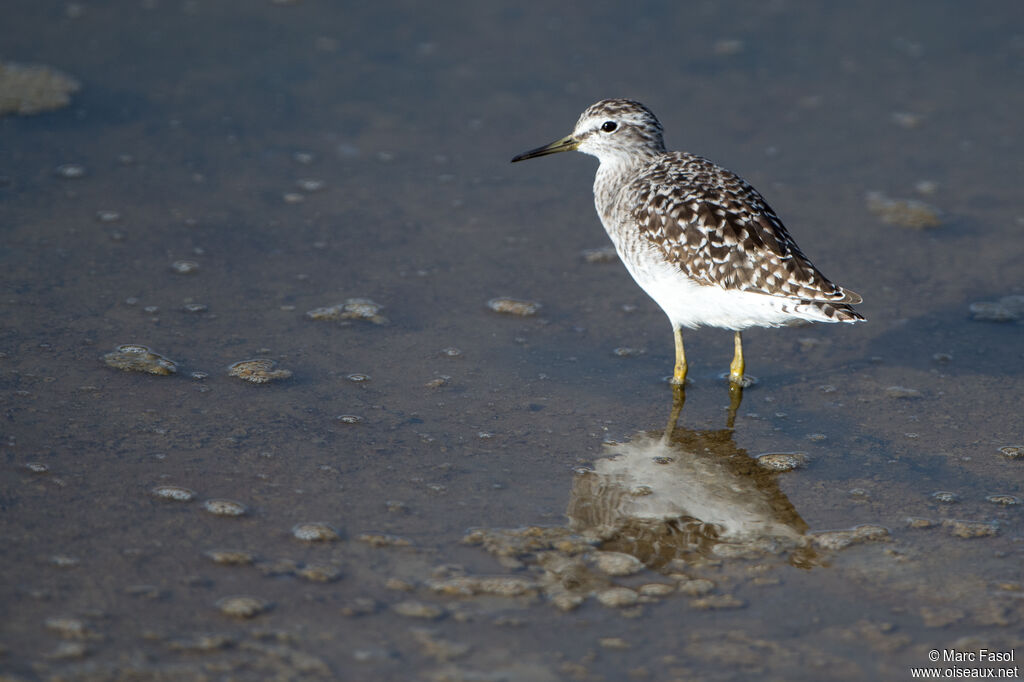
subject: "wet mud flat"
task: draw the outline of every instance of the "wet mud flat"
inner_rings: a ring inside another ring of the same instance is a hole
[[[1022,394],[1019,213],[1014,168],[1019,93],[1005,86],[1020,49],[1005,29],[1011,6],[950,21],[913,12],[747,6],[751,23],[662,54],[650,35],[686,19],[665,7],[632,21],[609,21],[610,4],[573,18],[598,38],[618,37],[639,56],[675,59],[680,71],[647,76],[597,50],[609,40],[580,40],[557,30],[569,18],[516,7],[432,14],[367,8],[342,14],[301,2],[219,7],[141,3],[122,12],[89,5],[35,5],[3,32],[4,64],[37,65],[47,99],[35,105],[21,95],[0,120],[5,325],[0,330],[0,536],[0,680],[471,679],[902,679],[934,649],[1020,651],[1021,600]],[[746,337],[748,370],[759,379],[736,407],[722,378],[732,349],[728,332],[704,329],[686,336],[692,377],[677,421],[667,375],[673,359],[669,326],[608,251],[590,199],[590,159],[522,170],[506,163],[518,149],[559,134],[582,104],[626,93],[664,111],[671,144],[719,159],[761,188],[816,264],[865,296],[868,325],[751,331]],[[682,85],[701,91],[701,104],[679,105]],[[703,8],[708,25],[731,26],[715,7]],[[521,57],[526,35],[536,56]]]

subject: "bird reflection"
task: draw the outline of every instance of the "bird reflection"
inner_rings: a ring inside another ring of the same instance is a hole
[[[815,552],[805,535],[808,526],[778,486],[778,473],[767,470],[733,442],[735,415],[742,399],[742,388],[732,388],[726,428],[718,430],[697,430],[681,427],[677,422],[686,397],[681,386],[675,392],[668,425],[663,432],[640,433],[629,442],[608,445],[607,453],[590,468],[576,475],[567,511],[572,531],[600,540],[602,549],[634,555],[651,569],[660,569],[676,558],[695,563],[702,558],[755,557],[784,554],[792,565],[808,568],[817,563]]]

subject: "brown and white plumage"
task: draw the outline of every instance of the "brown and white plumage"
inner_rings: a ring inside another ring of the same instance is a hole
[[[570,136],[516,157],[514,161],[575,149],[599,157],[600,163],[594,183],[595,205],[604,226],[631,275],[668,315],[676,336],[677,359],[674,380],[682,384],[687,371],[679,327],[713,326],[736,330],[736,350],[730,378],[735,384],[743,385],[743,360],[739,331],[752,326],[779,326],[799,321],[854,322],[865,319],[852,308],[862,297],[831,282],[806,258],[763,197],[742,178],[704,158],[684,152],[666,152],[660,122],[646,106],[628,99],[601,100],[584,111]]]

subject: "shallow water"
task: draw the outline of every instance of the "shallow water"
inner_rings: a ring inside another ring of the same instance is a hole
[[[0,174],[4,323],[0,330],[0,391],[5,417],[0,452],[0,672],[13,680],[220,679],[542,680],[695,679],[906,679],[935,650],[1022,652],[1022,468],[1022,445],[1023,323],[976,319],[970,304],[1024,294],[1020,208],[1023,12],[1018,3],[746,3],[651,6],[642,16],[615,2],[562,11],[504,3],[340,9],[320,4],[138,2],[110,5],[39,3],[7,11],[0,28],[1,59],[58,68],[81,82],[67,109],[0,120]],[[669,146],[704,154],[742,174],[765,194],[807,254],[830,277],[864,295],[868,324],[751,331],[745,335],[748,371],[757,376],[728,429],[730,333],[704,329],[686,334],[691,379],[678,427],[663,439],[672,404],[670,327],[618,263],[588,263],[582,252],[608,244],[590,202],[594,159],[572,154],[509,166],[512,155],[565,135],[584,106],[609,95],[639,98],[661,116]],[[941,224],[924,230],[884,222],[867,193],[936,206]],[[121,344],[142,344],[177,364],[173,376],[119,371],[103,360]],[[311,320],[305,313],[356,298],[372,299],[385,319]],[[254,385],[227,375],[232,363],[266,357],[292,376]],[[499,315],[486,303],[502,295],[542,304],[534,316]],[[804,466],[769,474],[756,457],[796,452]],[[301,541],[295,525],[328,523],[338,540]],[[210,499],[244,504],[240,517],[210,513]],[[256,597],[251,618],[230,613],[236,595]],[[182,502],[153,494],[160,485],[194,491]],[[65,163],[83,167],[81,178],[56,172]]]

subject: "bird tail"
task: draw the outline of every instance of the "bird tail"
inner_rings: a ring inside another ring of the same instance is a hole
[[[853,323],[866,320],[863,316],[853,308],[851,304],[805,299],[801,299],[793,306],[793,312],[800,315],[808,320],[830,322],[844,322]]]

